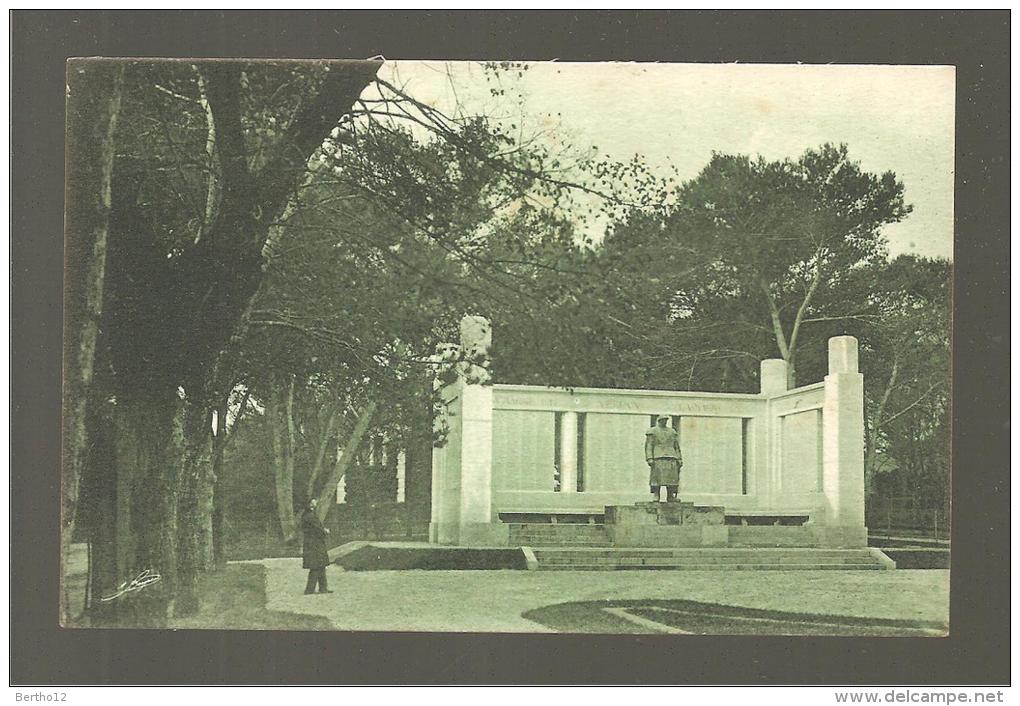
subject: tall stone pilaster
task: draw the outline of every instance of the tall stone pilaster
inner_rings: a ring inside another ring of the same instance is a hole
[[[470,545],[503,545],[507,542],[506,530],[492,514],[492,463],[493,391],[489,384],[488,354],[491,343],[491,325],[484,317],[469,316],[462,319],[460,348],[466,359],[457,366],[458,379],[444,390],[443,396],[446,403],[446,420],[449,430],[447,445],[435,450],[433,462],[433,507],[430,541],[449,544]]]
[[[864,520],[864,405],[863,376],[858,370],[858,341],[852,336],[840,336],[829,339],[829,371],[825,379],[823,415],[823,490],[827,506],[826,525],[844,530],[847,544],[862,544],[867,541]]]
[[[757,432],[755,443],[765,451],[765,460],[757,465],[758,473],[755,482],[756,492],[766,507],[774,507],[776,503],[776,493],[780,484],[779,477],[781,470],[781,450],[779,442],[780,421],[768,414],[763,417],[753,421]],[[788,391],[788,363],[782,359],[765,359],[760,362],[760,394],[768,398]]]
[[[560,428],[560,457],[558,461],[560,480],[560,493],[575,493],[577,489],[577,478],[578,466],[577,449],[578,413],[571,411],[566,411],[559,416]]]

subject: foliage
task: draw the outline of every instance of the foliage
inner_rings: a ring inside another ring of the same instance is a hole
[[[716,154],[699,175],[679,188],[675,205],[662,216],[637,213],[616,225],[606,237],[605,264],[617,272],[615,295],[625,298],[626,323],[642,344],[633,353],[649,357],[652,377],[667,376],[685,386],[707,378],[722,381],[724,390],[753,388],[758,359],[778,356],[790,363],[792,384],[803,340],[811,325],[852,316],[837,293],[854,270],[885,259],[881,226],[903,219],[911,211],[902,198],[903,185],[890,173],[879,176],[862,171],[844,146],[825,145],[794,160],[771,161],[739,155]]]
[[[880,474],[892,474],[897,480],[884,479],[881,485],[901,496],[910,495],[938,506],[949,496],[950,378],[950,264],[942,260],[901,256],[886,264],[874,268],[866,275],[869,286],[867,296],[876,314],[861,329],[862,347],[861,356],[866,388],[866,476],[871,486]]]
[[[878,485],[935,498],[948,496],[949,310],[949,263],[905,256],[889,261],[881,226],[905,218],[911,209],[902,200],[903,186],[892,174],[870,175],[849,159],[846,147],[823,146],[794,160],[771,161],[718,153],[698,176],[678,189],[672,204],[659,210],[633,209],[612,225],[601,248],[571,253],[556,278],[567,285],[567,293],[538,323],[517,316],[497,327],[496,355],[513,382],[741,392],[757,392],[760,359],[785,357],[801,384],[822,379],[827,370],[826,340],[835,335],[858,337],[866,382],[867,476],[888,472],[899,478],[894,484],[885,479]],[[564,278],[561,272],[569,268],[578,274]]]
[[[93,504],[102,507],[114,503],[113,512],[90,512],[97,519],[89,529],[97,550],[96,595],[103,593],[143,567],[161,574],[161,583],[146,595],[142,612],[154,626],[163,625],[171,603],[179,614],[196,610],[196,576],[212,563],[210,542],[213,496],[212,412],[231,388],[224,380],[236,335],[262,279],[262,246],[306,171],[307,160],[370,80],[379,65],[367,62],[335,63],[158,62],[126,60],[123,65],[121,114],[114,140],[113,173],[102,312],[96,348],[96,383],[90,404],[108,408],[96,417],[111,419],[113,447],[88,469]]]

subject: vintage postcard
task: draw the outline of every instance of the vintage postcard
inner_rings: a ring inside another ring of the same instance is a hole
[[[953,266],[955,71],[948,66],[389,61],[72,59],[67,63],[66,246],[61,622],[66,627],[730,635],[945,636],[949,628],[951,270]]]

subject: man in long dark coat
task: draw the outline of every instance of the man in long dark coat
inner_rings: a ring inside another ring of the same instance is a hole
[[[317,501],[313,498],[309,502],[302,516],[303,544],[303,568],[309,569],[308,577],[304,594],[313,594],[318,583],[318,593],[332,593],[327,586],[326,567],[329,562],[326,544],[326,538],[329,532],[315,512]]]
[[[657,425],[646,432],[645,447],[645,455],[650,471],[649,485],[655,501],[659,501],[660,487],[667,486],[667,502],[677,501],[680,469],[683,463],[679,442],[679,436],[675,430],[667,426],[669,416],[661,415],[657,419]]]

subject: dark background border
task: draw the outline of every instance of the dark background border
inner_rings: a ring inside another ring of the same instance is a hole
[[[10,16],[12,61],[11,296],[11,678],[12,684],[292,683],[541,683],[920,684],[1009,683],[1009,637],[1009,22],[1009,11],[904,12],[363,12],[92,12],[17,11]],[[60,370],[61,337],[64,62],[70,56],[322,57],[363,58],[379,54],[394,58],[941,64],[957,65],[957,139],[954,370],[954,522],[950,637],[942,639],[663,637],[192,631],[170,632],[62,630],[57,626]]]

